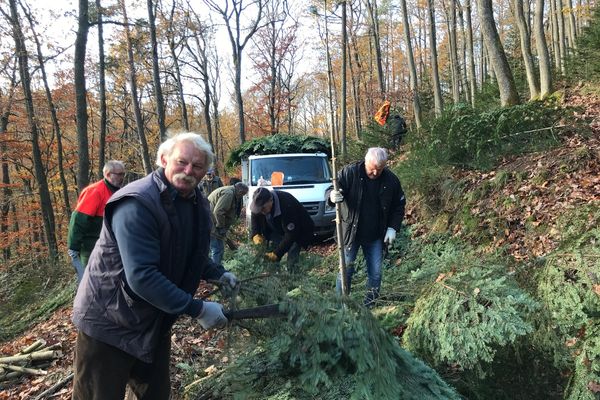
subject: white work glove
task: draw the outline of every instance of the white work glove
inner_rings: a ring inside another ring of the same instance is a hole
[[[200,313],[197,318],[199,323],[203,329],[210,329],[214,327],[221,328],[225,326],[228,321],[223,312],[223,308],[221,304],[214,302],[207,301],[203,301],[203,305]]]
[[[68,249],[67,253],[72,259],[79,258],[79,251],[74,250],[70,249]]]
[[[343,201],[344,199],[343,195],[341,190],[335,190],[335,189],[331,191],[329,197],[331,202],[334,203],[339,203]]]
[[[390,246],[395,239],[396,235],[396,231],[394,228],[388,227],[383,241]]]
[[[237,278],[233,273],[229,272],[225,272],[221,277],[219,280],[220,282],[225,283],[229,285],[231,289],[233,289],[237,286],[238,282]]]

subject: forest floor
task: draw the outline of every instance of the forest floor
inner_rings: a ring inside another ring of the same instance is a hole
[[[527,171],[526,178],[510,182],[501,189],[482,199],[471,212],[485,222],[487,210],[496,208],[499,198],[519,196],[522,200],[518,206],[506,211],[506,215],[500,215],[508,221],[505,235],[495,238],[495,246],[508,246],[510,253],[518,260],[545,255],[554,249],[560,232],[552,228],[567,208],[600,200],[600,98],[590,95],[582,95],[576,90],[566,92],[565,105],[579,107],[577,118],[587,119],[591,131],[591,135],[581,135],[570,130],[561,138],[563,145],[547,152],[530,154],[504,161],[495,171],[484,173],[474,171],[460,172],[460,177],[472,188],[480,187],[484,182],[493,180],[498,171]],[[23,378],[9,382],[0,382],[0,400],[15,399],[54,399],[65,400],[71,398],[72,383],[69,379],[72,369],[73,350],[76,332],[70,320],[71,307],[64,307],[53,314],[50,318],[10,341],[0,344],[0,357],[14,355],[38,339],[44,339],[48,345],[59,344],[63,354],[45,369],[48,374]],[[187,363],[191,359],[205,358],[208,374],[213,363],[226,363],[228,355],[224,348],[228,339],[226,330],[218,331],[204,331],[188,318],[182,318],[172,329],[172,385],[175,399],[182,398],[183,385],[186,381],[185,370],[176,366]],[[327,255],[336,250],[331,242],[312,247],[309,251]],[[535,235],[525,228],[525,221],[530,224],[543,224],[549,228]],[[406,223],[415,224],[417,213],[409,202]],[[65,383],[50,393],[42,394],[58,382]],[[199,294],[208,292],[211,287],[201,287]],[[459,234],[460,227],[455,227],[455,233]]]

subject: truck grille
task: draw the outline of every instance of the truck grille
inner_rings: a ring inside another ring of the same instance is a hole
[[[313,215],[317,215],[319,211],[319,202],[306,202],[302,203],[303,207],[307,210],[308,214],[312,216]]]

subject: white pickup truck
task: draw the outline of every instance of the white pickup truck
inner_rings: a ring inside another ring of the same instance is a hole
[[[265,186],[272,190],[282,190],[294,195],[306,209],[316,225],[314,235],[324,239],[332,236],[335,228],[335,208],[327,206],[326,193],[332,186],[332,175],[327,155],[323,153],[294,153],[287,154],[254,155],[242,160],[242,181],[248,185],[249,190],[247,199],[251,199],[253,193],[258,186]],[[249,207],[246,207],[246,218],[249,223],[250,217]]]

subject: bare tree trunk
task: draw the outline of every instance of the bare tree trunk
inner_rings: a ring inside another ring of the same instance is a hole
[[[59,173],[59,177],[61,184],[63,199],[65,206],[66,214],[70,215],[71,211],[68,193],[68,185],[64,173],[63,158],[62,135],[58,119],[55,105],[53,101],[51,91],[48,82],[44,59],[42,52],[42,46],[36,31],[34,22],[31,16],[30,10],[26,9],[24,5],[20,4],[29,23],[33,38],[36,45],[36,55],[42,77],[46,99],[51,115],[52,126],[57,138],[57,157]]]
[[[7,157],[7,152],[8,148],[7,141],[4,139],[7,131],[14,95],[14,91],[16,83],[16,67],[13,62],[13,68],[9,87],[7,91],[7,99],[3,99],[1,103],[4,107],[1,112],[0,119],[0,155],[2,191],[1,191],[3,200],[0,204],[0,241],[5,244],[2,253],[3,260],[9,260],[11,256],[11,250],[9,236],[9,228],[8,219],[12,195],[10,172]]]
[[[157,118],[160,135],[160,141],[163,142],[166,138],[165,111],[164,100],[161,85],[156,34],[156,19],[155,8],[156,6],[152,0],[147,0],[147,6],[149,27],[151,40],[152,60],[153,74],[154,92],[156,99],[156,104]]]
[[[539,94],[539,86],[535,70],[531,49],[530,34],[523,10],[523,0],[513,0],[513,7],[516,21],[519,31],[520,37],[521,51],[524,63],[530,94],[530,99],[532,100],[538,98]]]
[[[563,7],[562,4],[562,0],[555,0],[555,7],[557,19],[558,31],[558,43],[560,55],[560,70],[563,74],[565,70],[565,59],[567,55],[567,51],[565,31],[565,24],[563,15],[562,11]]]
[[[429,32],[431,47],[430,52],[432,77],[434,97],[434,101],[435,115],[439,117],[442,113],[443,109],[443,100],[440,83],[438,61],[435,16],[434,0],[427,0],[428,13],[429,17],[429,25],[430,27]]]
[[[470,93],[470,102],[473,107],[475,106],[475,100],[477,85],[476,81],[475,66],[474,50],[473,35],[473,31],[471,13],[471,0],[465,0],[465,13],[467,37],[468,55],[468,64],[467,68],[468,74]]]
[[[477,0],[479,17],[481,24],[481,28],[486,46],[499,88],[500,94],[500,101],[502,106],[509,106],[519,104],[519,98],[513,76],[497,31],[492,9],[492,4],[491,0]]]
[[[347,138],[347,51],[348,47],[347,28],[347,8],[346,1],[341,2],[342,14],[342,24],[341,28],[342,34],[342,45],[341,80],[341,134],[341,149],[342,155],[345,159],[347,152],[347,144],[346,146]]]
[[[18,57],[20,76],[31,135],[32,150],[35,175],[39,189],[39,193],[42,217],[49,254],[51,261],[56,261],[58,257],[58,248],[55,235],[55,221],[53,208],[47,180],[46,172],[44,169],[41,150],[39,144],[39,134],[35,114],[28,62],[28,53],[26,47],[17,9],[16,0],[9,0],[11,15],[11,21],[16,52]]]
[[[325,0],[325,7],[324,5],[325,13],[324,17],[325,27],[325,39],[326,53],[328,73],[328,97],[329,109],[331,125],[331,131],[334,138],[338,138],[337,120],[335,110],[334,104],[337,104],[337,100],[335,97],[334,79],[333,74],[333,69],[331,59],[331,55],[329,47],[329,32],[327,16],[326,12],[327,8],[327,0]]]
[[[245,131],[244,108],[241,86],[242,57],[244,48],[250,39],[257,31],[262,20],[263,14],[264,0],[254,0],[249,3],[244,3],[240,1],[225,0],[226,5],[224,6],[219,2],[212,0],[203,0],[209,7],[221,15],[225,23],[231,44],[234,69],[234,83],[235,97],[238,110],[238,119],[240,144],[245,143]],[[256,15],[250,19],[250,27],[242,29],[240,22],[241,14],[247,9],[256,9]],[[235,23],[232,25],[232,18]],[[245,36],[241,35],[243,31]]]
[[[124,0],[119,0],[123,15],[123,22],[126,36],[128,60],[128,71],[132,105],[136,122],[136,128],[141,147],[141,153],[143,165],[146,174],[152,173],[152,164],[150,160],[148,146],[144,129],[142,112],[139,104],[137,84],[137,76],[133,51],[133,47],[126,8]]]
[[[544,28],[544,0],[536,0],[536,5],[534,19],[534,27],[537,52],[539,63],[540,87],[540,97],[543,98],[549,95],[552,91],[552,80],[551,61],[549,55]]]
[[[380,39],[379,20],[377,4],[377,0],[364,0],[364,2],[368,12],[370,25],[371,29],[376,58],[377,75],[379,86],[379,88],[382,98],[385,98],[386,89],[385,86],[385,80],[383,70],[382,55]],[[341,156],[345,156],[343,152]]]
[[[106,87],[106,81],[105,77],[106,73],[104,44],[103,23],[103,10],[101,4],[101,0],[95,0],[98,17],[98,38],[99,60],[98,70],[99,76],[99,95],[100,115],[99,138],[98,168],[97,175],[100,180],[103,176],[103,168],[105,163],[106,153],[107,116]]]
[[[575,14],[573,10],[573,0],[566,0],[567,4],[568,12],[567,16],[569,29],[569,44],[570,48],[575,49],[577,48],[577,44],[576,40],[577,36],[577,26],[575,18]]]
[[[74,67],[74,79],[76,102],[76,123],[78,143],[78,164],[77,183],[79,191],[83,190],[89,183],[89,174],[90,166],[87,127],[88,116],[87,111],[87,96],[85,76],[85,61],[88,31],[89,30],[88,11],[88,0],[79,0],[78,29],[75,44]]]
[[[554,62],[555,70],[560,72],[561,64],[561,56],[559,44],[558,27],[558,21],[556,13],[556,5],[554,0],[549,0],[550,6],[550,23],[552,42],[552,50]]]
[[[406,42],[410,76],[410,85],[412,92],[415,123],[418,129],[421,127],[422,121],[420,104],[418,90],[416,69],[412,46],[406,2],[406,0],[401,0],[400,3],[403,17],[404,33]]]
[[[468,102],[469,97],[468,93],[470,93],[469,84],[467,77],[467,41],[465,29],[464,15],[463,11],[464,11],[463,7],[460,2],[460,0],[456,0],[457,2],[457,12],[459,20],[460,30],[460,54],[461,58],[458,64],[459,68],[458,67],[460,82],[460,91],[465,99],[466,98]]]
[[[460,101],[460,82],[458,62],[457,38],[456,31],[457,27],[456,20],[456,0],[450,0],[449,8],[446,9],[448,24],[449,51],[451,74],[452,95],[454,104],[458,104]]]
[[[167,19],[169,21],[167,29],[167,42],[172,60],[177,88],[177,95],[181,112],[182,125],[186,131],[190,131],[189,121],[183,88],[181,73],[179,65],[179,58],[176,51],[175,34],[174,23],[173,25],[176,2],[174,1],[171,8],[170,15]]]

